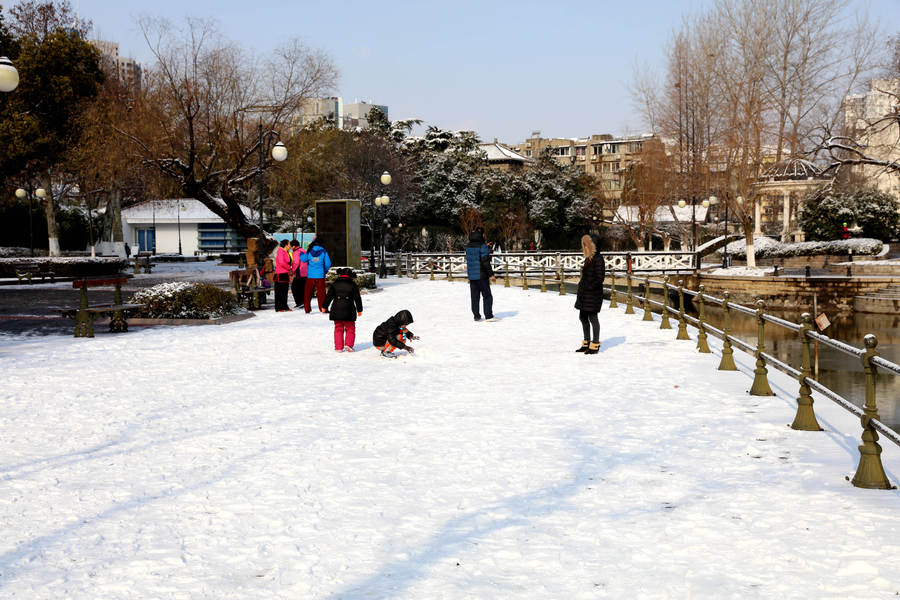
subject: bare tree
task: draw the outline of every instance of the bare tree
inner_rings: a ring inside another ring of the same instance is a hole
[[[141,161],[174,181],[182,196],[197,199],[244,237],[266,237],[258,224],[248,221],[241,208],[248,184],[273,164],[270,155],[259,161],[258,150],[272,142],[271,132],[289,133],[288,124],[305,100],[325,94],[336,84],[337,71],[331,60],[321,52],[308,48],[298,41],[292,41],[278,49],[268,61],[255,61],[236,45],[222,38],[210,23],[189,18],[183,29],[177,29],[164,19],[145,19],[140,22],[142,34],[157,62],[144,72],[142,94],[138,97],[128,118],[117,126],[117,131],[131,142]]]

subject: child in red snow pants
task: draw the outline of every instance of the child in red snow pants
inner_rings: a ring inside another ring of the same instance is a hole
[[[345,348],[352,351],[355,341],[355,322],[351,321],[334,321],[334,338],[335,350],[341,350]]]

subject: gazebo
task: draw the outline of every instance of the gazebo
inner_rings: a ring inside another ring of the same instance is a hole
[[[805,197],[830,181],[829,177],[823,175],[821,169],[811,162],[800,158],[790,158],[779,162],[768,169],[754,184],[756,194],[759,200],[756,204],[755,225],[755,235],[767,234],[780,236],[782,242],[803,241],[804,233],[798,226],[797,219]]]

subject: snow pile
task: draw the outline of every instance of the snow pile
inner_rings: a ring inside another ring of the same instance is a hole
[[[0,596],[6,598],[135,600],[157,598],[403,599],[692,598],[894,598],[900,588],[900,492],[856,489],[845,480],[858,464],[859,420],[818,395],[814,406],[824,433],[790,430],[798,382],[770,369],[774,397],[748,397],[755,359],[736,351],[740,372],[717,371],[720,347],[710,338],[713,355],[697,354],[695,343],[675,341],[675,331],[607,307],[600,314],[602,346],[596,357],[574,353],[582,338],[573,296],[494,286],[496,323],[473,323],[466,284],[388,279],[380,282],[383,292],[364,296],[355,353],[333,353],[333,324],[322,313],[260,311],[255,318],[219,327],[135,327],[127,334],[0,341],[4,381],[0,393],[0,525]],[[416,354],[385,360],[371,346],[371,332],[382,320],[404,308],[413,312]],[[885,466],[893,483],[900,481],[900,449],[883,440]]]
[[[768,275],[774,273],[774,267],[761,267],[751,268],[744,266],[734,266],[736,267],[722,268],[717,268],[706,272],[706,274],[713,275],[722,275],[744,277],[758,277]]]
[[[208,283],[176,282],[167,282],[137,291],[131,298],[130,303],[143,304],[145,307],[136,311],[141,317],[183,319],[210,319],[245,311],[238,304],[233,294]]]
[[[883,244],[880,240],[865,238],[856,238],[847,240],[817,241],[793,243],[786,244],[768,237],[755,237],[754,242],[755,257],[760,258],[784,258],[798,256],[825,255],[845,255],[851,252],[855,255],[877,255],[882,252]],[[728,252],[738,259],[746,259],[746,238],[727,244]]]

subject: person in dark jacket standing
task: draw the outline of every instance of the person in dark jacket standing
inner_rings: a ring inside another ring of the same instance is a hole
[[[408,330],[408,325],[413,323],[413,318],[409,310],[401,310],[378,326],[373,333],[373,345],[381,352],[381,356],[389,358],[397,358],[393,353],[398,348],[407,350],[410,355],[415,350],[406,344],[407,340],[420,339]]]
[[[292,272],[291,290],[296,308],[303,308],[305,287],[308,264],[303,262],[301,257],[305,252],[298,240],[291,240],[290,247]]]
[[[484,313],[486,320],[495,321],[492,308],[493,299],[489,283],[494,279],[490,264],[490,251],[485,242],[482,230],[478,228],[469,234],[469,242],[465,248],[467,272],[470,286],[471,308],[475,321],[481,321],[480,306],[480,301],[483,297]]]
[[[582,249],[585,261],[582,270],[581,278],[578,285],[575,308],[579,310],[579,317],[583,330],[583,343],[575,352],[582,352],[586,354],[598,354],[600,345],[599,336],[599,323],[598,314],[601,309],[603,300],[603,282],[605,278],[605,262],[603,257],[597,250],[598,239],[594,236],[584,235],[581,239]]]
[[[363,307],[359,288],[354,279],[353,269],[345,268],[338,269],[338,276],[329,288],[321,312],[327,312],[330,306],[330,318],[334,323],[334,336],[335,352],[354,351],[355,335],[355,322],[358,316],[362,315]]]
[[[321,311],[323,307],[324,298],[326,294],[325,277],[331,266],[331,259],[324,247],[319,244],[318,239],[314,239],[309,246],[308,251],[300,256],[300,260],[308,265],[304,296],[304,310],[308,315],[311,311],[311,298],[313,289],[315,287],[318,306]]]

